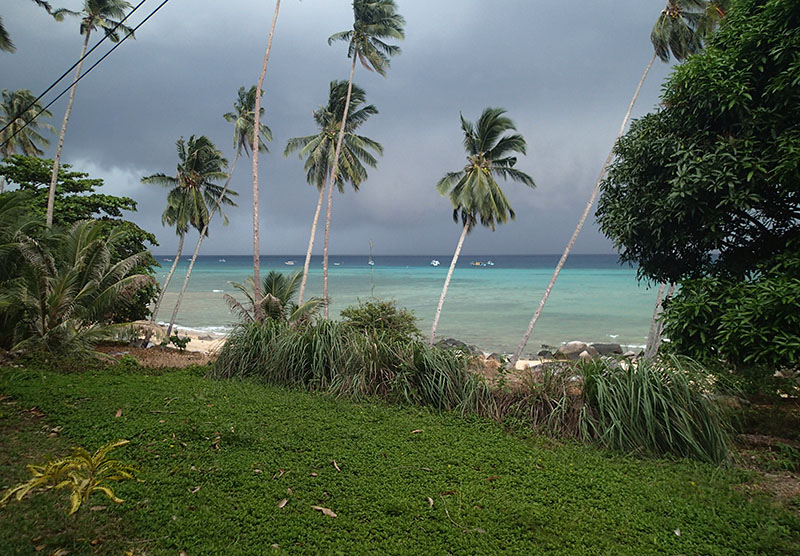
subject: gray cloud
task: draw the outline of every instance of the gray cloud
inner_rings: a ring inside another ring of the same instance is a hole
[[[652,54],[648,31],[663,6],[663,1],[540,2],[461,0],[398,0],[407,24],[402,56],[395,58],[386,80],[359,67],[355,79],[380,111],[362,130],[385,146],[385,154],[359,194],[335,195],[333,253],[364,253],[371,238],[378,254],[424,253],[447,254],[454,248],[460,228],[451,221],[449,204],[433,187],[444,172],[460,167],[464,161],[458,114],[474,120],[486,106],[504,106],[530,145],[517,166],[533,175],[538,185],[534,191],[510,182],[505,189],[518,215],[516,221],[497,230],[477,229],[464,245],[466,254],[555,253],[563,250],[595,181],[643,69]],[[253,1],[173,0],[79,85],[64,151],[64,160],[105,180],[107,192],[131,196],[139,202],[139,212],[130,217],[159,236],[159,253],[169,253],[176,243],[174,233],[160,226],[165,190],[138,182],[144,174],[175,171],[175,141],[182,136],[205,133],[232,157],[230,128],[220,115],[230,110],[238,88],[257,81],[273,4]],[[287,138],[315,132],[311,112],[326,100],[329,80],[347,78],[349,67],[344,44],[326,45],[327,36],[352,25],[350,2],[326,0],[283,0],[265,86],[267,121],[275,135],[270,154],[260,158],[262,254],[304,253],[318,192],[305,183],[301,160],[281,155]],[[0,54],[0,88],[42,90],[74,61],[80,49],[77,20],[56,23],[29,1],[2,7],[4,21],[18,48],[16,55]],[[203,253],[247,253],[251,250],[250,173],[248,161],[242,160],[232,185],[240,194],[228,227],[214,226]],[[658,62],[645,86],[635,114],[640,115],[654,108],[667,67]],[[590,221],[576,245],[576,253],[611,253],[613,248]],[[149,0],[132,19],[135,23],[159,3]],[[52,108],[58,126],[66,104],[64,98]],[[55,3],[77,10],[83,2],[72,0]]]

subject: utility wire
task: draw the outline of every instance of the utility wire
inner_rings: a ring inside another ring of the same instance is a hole
[[[116,31],[118,27],[124,23],[133,13],[137,11],[146,0],[143,0],[135,7],[120,21],[109,31],[103,35],[103,38],[94,45],[84,56],[79,59],[56,80],[21,112],[24,113],[32,107],[69,74],[84,60],[89,56],[112,34]],[[12,122],[7,123],[0,131],[0,134],[13,124],[13,119]]]
[[[170,0],[163,0],[155,9],[112,48],[105,54],[86,71],[75,80],[70,86],[63,90],[60,94],[44,107],[32,118],[15,133],[0,145],[0,149],[4,146],[23,130],[41,114],[57,101],[102,62],[128,38],[132,35],[146,22],[166,4]]]

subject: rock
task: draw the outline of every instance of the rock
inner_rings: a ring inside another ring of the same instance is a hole
[[[502,363],[503,361],[503,357],[501,354],[494,352],[487,356],[486,359],[488,361],[494,361],[498,363]]]
[[[567,381],[565,387],[565,393],[569,396],[574,397],[578,397],[582,395],[583,385],[584,385],[582,376],[571,376]]]
[[[583,342],[575,341],[563,345],[556,351],[555,356],[557,359],[578,360],[583,352],[587,352],[591,358],[599,355],[599,351]]]
[[[592,355],[586,349],[579,354],[579,359],[580,359],[584,361],[588,361],[592,359]]]
[[[208,335],[204,335],[202,336],[198,336],[198,338],[196,339],[203,341],[213,341],[214,339],[212,336]]]
[[[538,351],[536,355],[541,358],[551,358],[553,357],[553,353],[548,349],[543,349],[539,351]]]
[[[476,346],[469,345],[464,342],[451,338],[447,338],[435,343],[435,346],[444,349],[457,349],[463,351],[472,355],[477,355],[482,353]]]
[[[599,352],[600,355],[606,355],[621,354],[623,353],[621,345],[616,343],[594,343],[590,346],[594,348]]]
[[[628,358],[632,358],[636,356],[636,353],[630,350],[624,353],[623,352],[623,357]]]

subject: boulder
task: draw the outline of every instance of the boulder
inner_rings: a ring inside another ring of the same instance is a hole
[[[563,345],[556,351],[555,356],[557,359],[578,360],[583,352],[587,352],[591,358],[592,357],[599,355],[599,351],[583,342],[577,341],[572,341]]]
[[[553,353],[548,349],[542,349],[537,352],[537,357],[544,358],[551,358],[553,357]]]
[[[435,346],[444,349],[457,349],[463,351],[472,355],[477,355],[481,353],[481,352],[476,346],[472,346],[465,343],[456,339],[451,338],[447,338],[439,341],[435,343]]]
[[[498,363],[502,363],[503,361],[503,356],[498,353],[494,352],[489,355],[486,358],[487,361],[494,361]]]
[[[636,353],[630,350],[624,353],[623,352],[623,357],[628,358],[634,358],[636,355]]]
[[[590,346],[594,348],[599,352],[600,355],[612,355],[616,354],[620,355],[624,353],[623,352],[621,345],[617,343],[594,343]]]

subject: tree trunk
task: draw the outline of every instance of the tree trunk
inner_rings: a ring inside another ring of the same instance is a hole
[[[662,298],[666,284],[662,283],[659,288],[659,290],[648,340],[644,355],[644,358],[653,358],[658,352],[662,339],[663,327],[663,323],[660,318],[663,312],[663,304],[670,299],[674,292],[675,287],[675,283],[670,283],[665,296]]]
[[[80,76],[84,57],[88,46],[91,30],[87,30],[85,39],[82,48],[73,83],[70,92],[68,103],[59,137],[51,176],[51,180],[49,189],[46,216],[46,225],[48,228],[52,227],[54,214],[54,204],[61,154],[69,118],[73,104],[77,83]]]
[[[318,202],[313,220],[307,251],[305,259],[302,279],[298,297],[298,306],[302,306],[309,271],[310,261],[312,253],[318,221],[324,197],[325,188],[322,187],[319,192]]]
[[[338,164],[345,133],[345,126],[347,119],[351,97],[354,72],[356,65],[357,56],[354,52],[348,84],[346,100],[334,155],[333,166],[329,178],[328,188],[329,186],[326,220],[323,259],[323,290],[324,318],[328,320],[329,314],[328,281],[328,253],[332,200],[333,185],[338,177]]]
[[[612,160],[617,142],[624,132],[644,82],[656,58],[654,53],[641,78],[611,150],[605,162],[589,200],[575,229],[559,261],[556,268],[524,335],[514,355],[509,363],[510,367],[514,367],[527,343],[558,276],[582,228],[599,192],[601,183]]]
[[[434,319],[429,339],[429,345],[432,346],[434,342],[435,333],[437,328],[444,302],[451,278],[461,251],[462,247],[470,225],[471,219],[468,219],[464,226],[455,252],[450,265],[443,288],[437,308]]]
[[[173,311],[167,332],[167,338],[171,335],[177,315],[190,279],[202,242],[206,235],[211,222],[217,210],[219,209],[227,191],[238,161],[239,155],[239,151],[237,150],[232,166],[225,183],[216,203],[212,208],[206,223],[201,231],[195,248],[180,292]]]
[[[153,323],[156,321],[158,311],[163,300],[165,293],[179,262],[185,237],[185,233],[181,233],[179,237],[179,243],[176,255],[171,268],[167,276],[157,299],[153,310],[151,314],[150,322]],[[149,334],[147,339],[149,340]]]
[[[253,206],[253,262],[254,284],[254,315],[257,321],[261,321],[260,249],[259,222],[259,200],[258,167],[260,124],[261,98],[275,27],[280,7],[280,0],[276,0],[275,9],[271,25],[263,63],[257,86],[255,102],[254,125],[254,133],[252,145]]]

